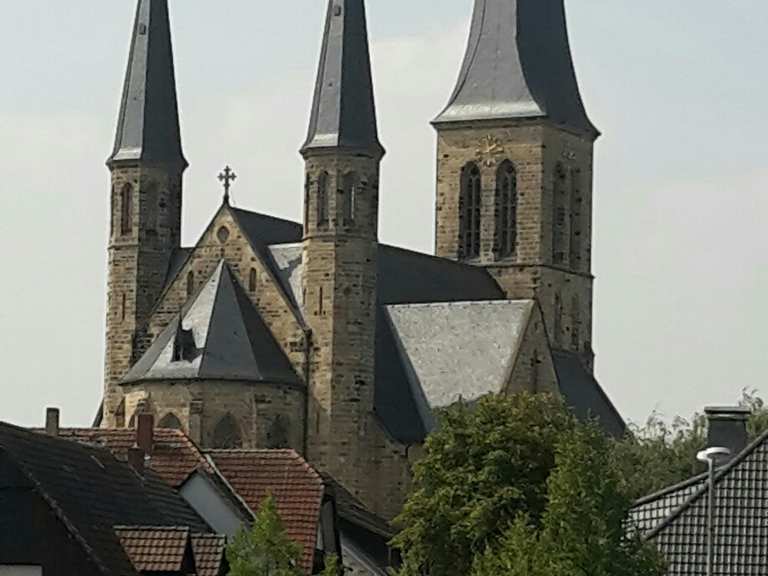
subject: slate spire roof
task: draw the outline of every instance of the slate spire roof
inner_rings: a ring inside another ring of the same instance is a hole
[[[597,137],[599,133],[587,116],[580,94],[571,56],[563,0],[476,0],[467,50],[456,87],[448,105],[435,121],[436,125],[452,122],[520,118],[548,118],[557,124],[588,136]]]
[[[172,44],[167,0],[138,0],[137,10],[117,127],[114,149],[108,161],[109,166],[122,161],[145,161],[187,165],[182,151],[179,122]]]
[[[378,134],[364,0],[329,0],[324,36],[307,140],[301,149],[303,154],[313,150],[327,150],[340,149],[344,151],[374,155],[381,155],[385,152],[379,141]]]
[[[148,380],[177,379],[239,380],[299,385],[299,380],[289,362],[228,265],[222,260],[212,275],[184,308],[178,318],[170,324],[125,378],[125,382]]]

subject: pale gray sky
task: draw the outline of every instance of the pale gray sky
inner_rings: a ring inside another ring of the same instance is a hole
[[[768,4],[762,0],[567,0],[573,49],[582,91],[590,116],[605,135],[597,143],[595,195],[596,350],[598,376],[624,416],[641,421],[656,407],[667,415],[688,414],[709,403],[733,402],[745,386],[768,392],[762,369],[763,329],[768,325],[767,186],[768,83],[766,79]],[[89,424],[100,400],[104,325],[108,176],[104,162],[111,148],[135,0],[27,0],[3,5],[4,27],[0,40],[0,266],[0,419],[27,425],[42,423],[45,405],[60,405],[65,424]],[[225,162],[232,164],[240,175],[233,198],[241,206],[299,220],[303,174],[297,150],[304,136],[322,26],[325,0],[228,0],[171,2],[184,143],[191,166],[185,180],[184,239],[192,244],[221,200],[216,175]],[[433,250],[434,134],[429,124],[450,95],[464,49],[472,0],[368,0],[381,136],[389,152],[382,169],[382,241],[425,251]]]

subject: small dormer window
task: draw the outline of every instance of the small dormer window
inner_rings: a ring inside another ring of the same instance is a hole
[[[192,362],[200,354],[196,344],[193,331],[184,329],[180,320],[173,345],[173,354],[172,358],[173,362]]]

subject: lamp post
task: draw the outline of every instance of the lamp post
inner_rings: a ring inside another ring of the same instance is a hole
[[[729,449],[722,447],[712,447],[697,453],[697,460],[708,465],[708,494],[707,517],[707,559],[706,572],[707,576],[713,576],[714,560],[715,518],[715,468],[718,460],[728,457],[731,453]]]

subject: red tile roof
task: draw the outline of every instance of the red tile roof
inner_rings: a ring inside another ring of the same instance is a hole
[[[186,551],[189,544],[189,528],[134,527],[116,527],[115,532],[137,572],[180,572],[183,567]]]
[[[180,430],[155,428],[154,433],[154,448],[148,465],[167,483],[177,488],[183,484],[190,474],[200,467],[208,468],[207,462],[197,446]],[[136,444],[136,431],[132,429],[62,429],[59,437],[77,440],[82,443],[95,445],[107,448],[118,458],[123,460],[127,459],[128,450]]]
[[[197,576],[221,576],[223,573],[223,567],[225,555],[226,539],[224,536],[209,535],[192,535],[192,544],[195,560],[197,572]]]
[[[324,483],[320,476],[302,457],[292,450],[236,450],[232,451],[211,451],[205,453],[210,455],[218,470],[254,513],[258,511],[261,503],[269,494],[275,498],[278,510],[289,537],[300,545],[302,550],[300,565],[307,575],[312,572],[320,514],[324,492]]]

